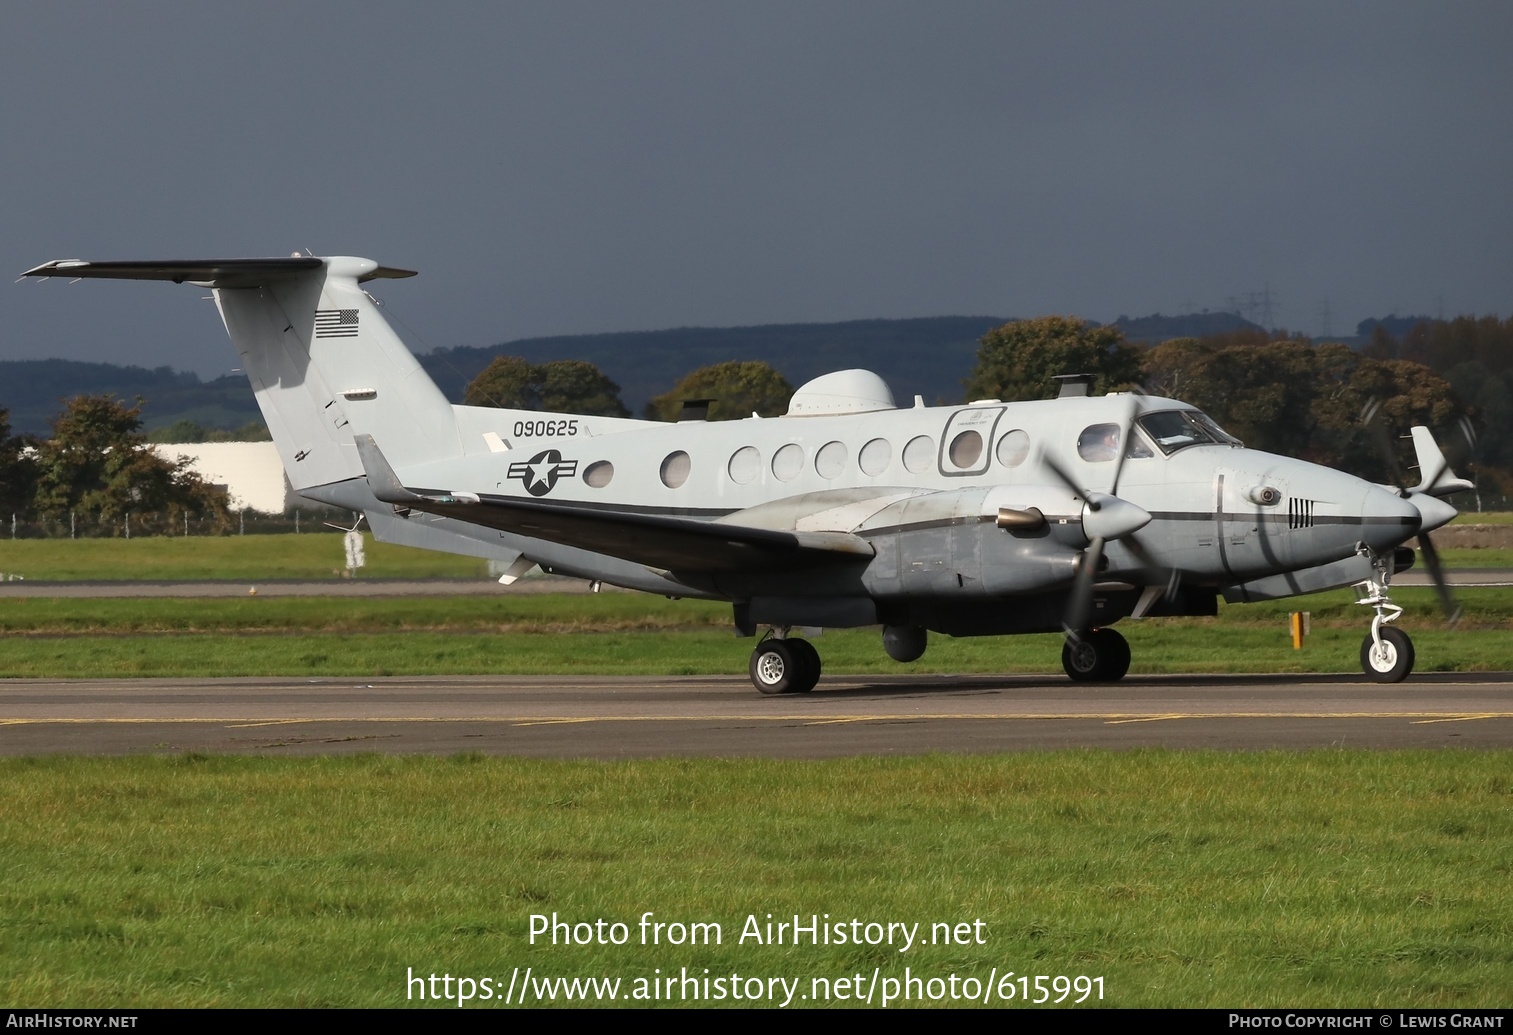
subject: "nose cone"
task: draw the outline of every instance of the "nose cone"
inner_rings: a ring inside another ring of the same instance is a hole
[[[1443,500],[1423,493],[1415,493],[1407,501],[1420,512],[1420,533],[1428,532],[1447,524],[1458,515],[1457,509]]]
[[[1373,487],[1366,493],[1362,506],[1362,539],[1375,550],[1384,550],[1402,544],[1418,533],[1423,519],[1418,507],[1392,492]]]

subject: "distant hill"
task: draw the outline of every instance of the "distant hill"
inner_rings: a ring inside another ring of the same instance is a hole
[[[521,339],[490,347],[441,349],[416,357],[449,399],[460,401],[467,383],[498,354],[522,355],[532,362],[569,358],[592,361],[620,385],[622,398],[638,416],[645,403],[697,367],[730,360],[765,359],[796,385],[821,374],[850,367],[873,368],[888,381],[903,404],[919,393],[929,402],[960,400],[963,381],[975,360],[978,338],[1007,318],[980,316],[776,325],[730,328],[694,328]],[[46,435],[65,398],[81,394],[112,393],[128,401],[140,395],[146,402],[142,416],[148,431],[187,418],[206,428],[238,428],[261,417],[246,379],[235,374],[204,383],[195,373],[54,359],[0,362],[0,407],[8,407],[14,432]]]
[[[861,366],[875,371],[889,383],[902,406],[918,393],[929,403],[960,401],[963,381],[975,362],[978,338],[1011,318],[990,316],[947,316],[910,319],[767,325],[729,328],[693,328],[518,339],[490,347],[444,348],[416,357],[448,398],[460,402],[467,383],[498,354],[521,355],[533,364],[556,359],[584,359],[597,365],[620,386],[622,398],[637,416],[650,398],[666,391],[688,371],[722,361],[760,359],[772,364],[795,385],[834,370]],[[0,362],[0,407],[8,407],[14,431],[46,435],[65,397],[109,392],[128,401],[139,395],[147,401],[142,415],[148,430],[189,419],[206,428],[234,429],[262,418],[244,377],[235,374],[206,382],[193,373],[53,359]],[[1177,316],[1120,317],[1115,323],[1129,340],[1146,343],[1261,327],[1230,312]],[[1360,325],[1412,323],[1423,319],[1390,317]]]
[[[1113,324],[1119,327],[1129,341],[1150,344],[1155,344],[1176,338],[1190,337],[1194,338],[1243,330],[1264,331],[1262,327],[1234,313],[1222,312],[1205,313],[1179,316],[1164,316],[1158,313],[1150,316],[1132,319],[1122,314]]]
[[[153,368],[51,359],[45,360],[0,361],[0,407],[8,408],[13,432],[43,435],[51,433],[51,420],[61,411],[63,400],[77,395],[110,393],[130,403],[138,396],[144,398],[143,421],[149,430],[185,418],[210,428],[234,428],[262,418],[246,379],[239,375],[225,376],[205,383],[194,373],[178,372],[166,367]]]
[[[648,399],[669,390],[684,374],[699,367],[732,360],[765,360],[795,385],[837,369],[861,367],[880,373],[903,404],[919,393],[929,402],[961,400],[962,382],[975,362],[979,337],[1009,318],[950,316],[894,320],[864,320],[818,324],[791,324],[728,328],[694,328],[521,339],[490,347],[438,349],[417,359],[449,398],[460,401],[466,384],[497,355],[520,355],[534,364],[557,359],[583,359],[595,364],[620,386],[622,398],[637,416]]]
[[[1426,315],[1398,317],[1394,314],[1383,318],[1369,318],[1357,324],[1357,337],[1363,341],[1369,341],[1378,325],[1394,338],[1404,339],[1412,329],[1420,324],[1432,324],[1436,322],[1435,318]]]

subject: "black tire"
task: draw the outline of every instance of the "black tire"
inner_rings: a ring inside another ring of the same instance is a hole
[[[752,653],[749,665],[749,673],[754,686],[763,694],[774,695],[792,692],[801,682],[805,666],[792,648],[789,641],[778,639],[769,639],[761,642]]]
[[[1088,636],[1083,636],[1075,639],[1068,637],[1063,646],[1061,660],[1065,672],[1073,681],[1080,682],[1096,680],[1099,658],[1096,648]]]
[[[1360,654],[1362,669],[1365,675],[1379,682],[1389,683],[1402,681],[1412,672],[1415,661],[1415,651],[1410,637],[1399,629],[1391,627],[1383,627],[1380,631],[1382,650],[1380,654],[1376,653],[1374,639],[1368,634],[1363,641]]]
[[[1063,668],[1071,679],[1078,682],[1112,682],[1120,680],[1127,673],[1131,659],[1131,651],[1125,638],[1115,630],[1105,628],[1091,631],[1076,639],[1069,638],[1063,646],[1062,657]]]
[[[813,690],[820,677],[822,669],[822,661],[816,648],[808,640],[793,638],[785,640],[799,664],[799,673],[802,677],[795,682],[790,691],[794,693],[807,693]]]
[[[1121,634],[1112,629],[1100,629],[1094,631],[1093,635],[1102,641],[1106,655],[1106,661],[1102,676],[1102,681],[1115,682],[1120,680],[1128,673],[1132,656],[1128,642]]]

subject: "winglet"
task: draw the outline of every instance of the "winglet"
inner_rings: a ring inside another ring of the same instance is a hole
[[[1448,463],[1429,429],[1423,426],[1415,426],[1410,429],[1422,478],[1420,483],[1408,490],[1410,494],[1417,493],[1427,493],[1434,496],[1443,496],[1470,489],[1474,487],[1470,481],[1458,477],[1449,468]]]
[[[378,500],[394,504],[407,504],[419,501],[423,498],[405,488],[377,445],[372,435],[362,434],[353,437],[370,489]]]

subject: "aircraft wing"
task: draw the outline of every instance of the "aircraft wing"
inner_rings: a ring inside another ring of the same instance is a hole
[[[870,558],[875,552],[868,541],[845,532],[801,532],[767,529],[681,517],[504,496],[447,493],[404,487],[370,435],[356,436],[356,443],[371,491],[381,501],[486,527],[596,552],[665,570],[735,571],[807,566]]]

